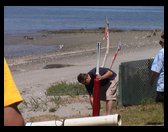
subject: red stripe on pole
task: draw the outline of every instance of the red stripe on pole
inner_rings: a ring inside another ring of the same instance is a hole
[[[116,58],[118,54],[121,49],[121,45],[119,43],[117,50],[113,56],[112,62],[110,68],[111,69]]]
[[[94,82],[93,96],[93,111],[92,115],[95,116],[99,116],[99,115],[100,107],[99,109],[100,105],[99,107],[100,103],[99,96],[99,91],[100,83],[99,79],[95,77]]]

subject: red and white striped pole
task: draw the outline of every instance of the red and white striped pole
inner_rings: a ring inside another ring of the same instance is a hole
[[[121,49],[121,44],[120,42],[115,53],[113,56],[112,61],[110,68],[111,70],[112,68],[112,67],[116,58],[118,54]]]
[[[99,116],[100,109],[100,105],[99,94],[100,82],[98,78],[96,77],[98,75],[99,75],[99,69],[100,55],[100,42],[98,42],[97,45],[97,59],[96,72],[96,76],[95,75],[94,82],[93,97],[93,111],[92,115],[95,116]]]

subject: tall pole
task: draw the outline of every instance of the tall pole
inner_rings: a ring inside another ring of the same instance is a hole
[[[113,56],[112,61],[110,68],[111,70],[112,68],[112,67],[116,58],[118,54],[121,49],[121,42],[119,42],[119,44],[115,53]]]
[[[110,46],[109,41],[109,23],[107,18],[106,16],[106,21],[105,34],[103,39],[107,40],[107,43],[105,55],[103,61],[102,65],[100,66],[103,67],[104,67],[106,62],[109,51]]]
[[[99,75],[99,69],[100,55],[100,42],[98,42],[97,45],[97,56],[96,61],[97,59],[96,72],[96,76],[95,75],[94,82],[93,97],[93,111],[92,115],[95,116],[99,116],[100,109],[100,105],[99,94],[100,82],[98,78],[96,77],[98,75]]]
[[[98,42],[97,45],[97,49],[96,54],[97,52],[96,63],[96,75],[99,75],[99,71],[100,59],[100,42]]]

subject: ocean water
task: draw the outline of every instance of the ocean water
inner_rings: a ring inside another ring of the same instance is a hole
[[[105,19],[107,15],[109,23],[110,28],[117,29],[148,29],[164,29],[164,6],[4,6],[4,33],[12,34],[19,33],[23,33],[34,32],[42,30],[50,30],[71,29],[75,29],[88,28],[86,29],[94,28],[105,27]]]
[[[4,34],[10,34],[15,35],[24,33],[28,33],[35,32],[43,30],[50,30],[73,29],[89,29],[103,27],[105,26],[105,19],[107,16],[109,23],[109,27],[112,29],[117,29],[130,30],[135,29],[142,30],[159,29],[164,30],[164,6],[4,6]],[[54,52],[60,50],[59,45],[47,45],[49,46],[33,45],[29,44],[29,45],[18,44],[6,45],[4,43],[4,53],[5,57],[17,57],[27,55],[45,53],[50,52]]]

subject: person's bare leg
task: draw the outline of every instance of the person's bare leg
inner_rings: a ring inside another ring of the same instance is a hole
[[[93,109],[93,96],[91,94],[89,97],[90,103]]]
[[[110,115],[112,110],[112,105],[113,101],[111,100],[107,100],[106,103],[106,115]]]
[[[13,104],[15,105],[7,106],[9,107],[4,107],[4,126],[24,126],[25,124],[24,120],[20,112],[17,107],[17,105]]]

